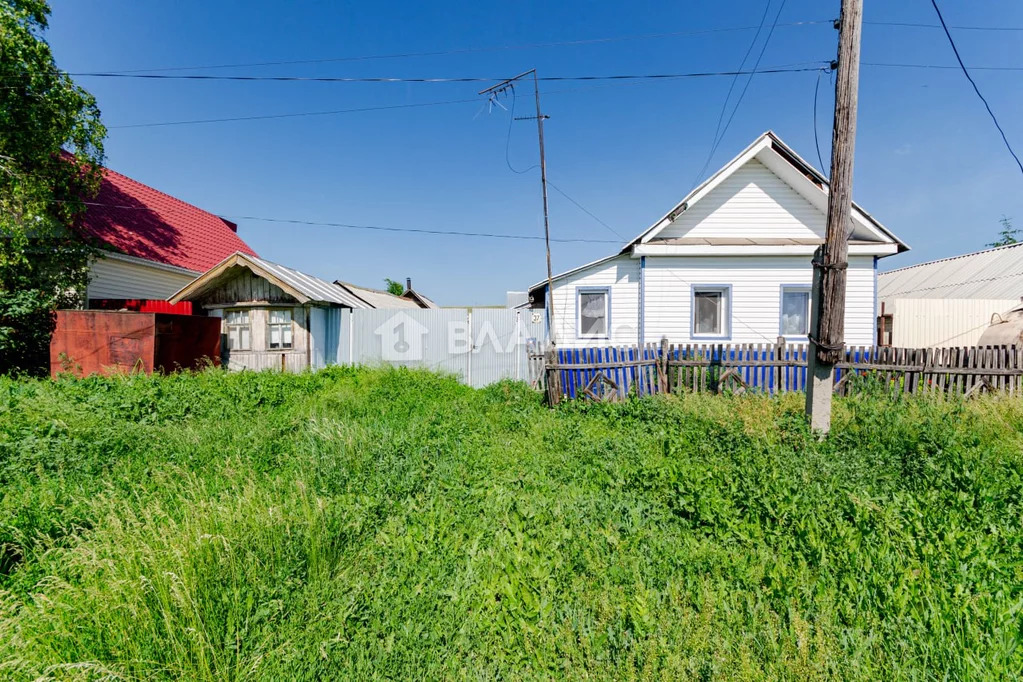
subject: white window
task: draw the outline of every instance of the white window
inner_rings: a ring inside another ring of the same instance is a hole
[[[810,317],[810,288],[803,286],[797,286],[789,287],[782,287],[781,300],[781,315],[780,332],[782,336],[805,336],[809,333]]]
[[[269,309],[268,336],[268,347],[271,349],[285,349],[292,348],[292,311],[289,309]]]
[[[606,288],[600,289],[577,289],[578,335],[581,338],[608,338],[609,320],[609,308],[610,290]]]
[[[226,332],[228,350],[235,350],[244,351],[251,350],[251,330],[248,310],[226,310],[224,318],[224,325]]]
[[[693,336],[714,337],[725,337],[729,336],[730,316],[730,287],[726,285],[698,285],[693,287],[692,296],[692,330]]]

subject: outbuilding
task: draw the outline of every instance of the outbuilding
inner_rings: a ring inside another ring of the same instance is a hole
[[[381,292],[360,295],[355,287],[341,285],[238,251],[194,280],[169,298],[172,304],[189,301],[198,311],[221,319],[221,362],[227,369],[239,369],[296,371],[327,366],[337,356],[343,309],[385,308],[420,308],[414,301]]]

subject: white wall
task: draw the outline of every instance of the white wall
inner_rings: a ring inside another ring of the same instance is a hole
[[[720,343],[774,343],[780,332],[781,285],[811,285],[812,271],[809,256],[764,256],[759,257],[647,257],[645,272],[645,335],[647,341],[654,342],[666,337],[673,342],[700,342],[691,337],[691,285],[718,284],[731,285],[731,338]],[[874,343],[875,330],[873,257],[850,257],[847,275],[845,338],[848,345],[869,345]]]
[[[630,345],[638,342],[640,289],[639,282],[643,280],[645,342],[658,342],[663,336],[676,343],[702,342],[691,337],[691,291],[694,284],[731,285],[730,339],[714,343],[774,343],[780,332],[781,285],[811,285],[812,271],[809,256],[705,257],[647,257],[641,278],[639,259],[624,255],[573,274],[554,285],[557,344],[566,347],[613,345]],[[846,343],[850,345],[873,345],[875,336],[874,281],[873,256],[850,257],[847,275]],[[611,338],[607,340],[580,339],[576,334],[577,288],[595,286],[611,286]]]
[[[194,279],[197,273],[180,272],[146,264],[111,258],[98,258],[90,265],[90,280],[87,290],[87,297],[93,299],[149,299],[164,300]]]
[[[565,277],[554,285],[554,308],[556,319],[554,329],[558,346],[591,346],[637,344],[640,267],[640,261],[625,254]],[[611,288],[611,337],[605,340],[579,339],[577,335],[577,288],[582,287],[596,287],[607,286]]]
[[[805,239],[824,238],[827,216],[759,161],[751,160],[735,172],[657,235],[658,240],[684,237],[701,238],[788,238]]]
[[[892,313],[892,345],[896,347],[919,348],[968,346],[976,344],[984,330],[989,324],[993,314],[1003,314],[1021,305],[1019,299],[896,299],[885,302],[885,314]]]

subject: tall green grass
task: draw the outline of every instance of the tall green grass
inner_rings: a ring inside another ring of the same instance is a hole
[[[424,372],[335,369],[303,375],[208,372],[196,375],[47,381],[0,381],[0,679],[126,679],[267,680],[386,679],[1012,679],[1023,671],[1023,405],[1013,400],[948,401],[892,396],[870,385],[839,403],[834,435],[821,443],[805,427],[799,398],[684,396],[611,405],[569,404],[551,412],[524,386],[508,383],[477,391]]]

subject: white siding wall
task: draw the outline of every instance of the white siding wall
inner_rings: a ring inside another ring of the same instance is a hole
[[[691,337],[691,288],[693,284],[731,285],[731,331],[729,340],[714,342],[751,343],[775,342],[780,331],[781,285],[811,285],[812,271],[809,256],[764,256],[760,257],[647,257],[645,272],[645,334],[647,342],[655,342],[666,336],[672,342],[700,341]],[[845,343],[852,345],[873,344],[875,332],[873,257],[851,257],[848,263]]]
[[[89,299],[166,299],[194,279],[195,275],[180,273],[157,267],[110,258],[99,258],[93,262],[90,268],[90,281],[87,289]]]
[[[554,308],[556,317],[555,332],[558,345],[568,347],[633,344],[637,343],[638,323],[640,260],[624,255],[608,261],[601,263],[569,276],[554,285]],[[582,287],[604,287],[611,287],[611,329],[610,340],[581,339],[577,338],[577,288]]]
[[[737,170],[658,235],[658,239],[686,237],[747,238],[753,237],[772,238],[797,238],[804,239],[823,238],[826,226],[826,216],[763,164],[754,159]]]
[[[892,345],[896,347],[921,348],[966,346],[975,345],[990,321],[993,314],[1003,314],[1021,305],[1019,299],[894,299],[886,302],[885,313],[892,313]]]

